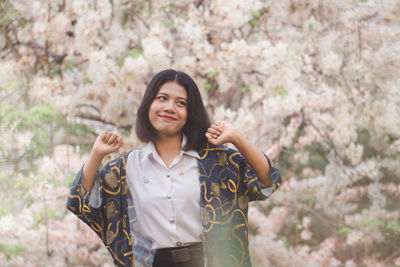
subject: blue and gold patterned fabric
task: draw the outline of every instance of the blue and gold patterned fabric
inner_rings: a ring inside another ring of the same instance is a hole
[[[248,202],[256,200],[265,200],[268,196],[262,193],[258,180],[254,171],[239,152],[225,146],[215,146],[208,144],[207,148],[200,151],[198,160],[199,180],[201,191],[200,199],[204,249],[204,261],[206,267],[243,266],[251,266],[248,248],[248,235],[247,224]],[[93,207],[90,201],[90,195],[83,186],[82,168],[78,173],[72,185],[68,199],[67,208],[75,214],[97,233],[112,256],[115,266],[152,266],[155,251],[151,249],[151,243],[143,238],[138,232],[134,204],[128,194],[126,178],[126,163],[129,152],[116,159],[107,163],[96,175],[96,180],[99,185],[102,204],[99,208]],[[281,185],[281,176],[279,171],[267,157],[270,167],[270,172],[272,183],[272,193]]]

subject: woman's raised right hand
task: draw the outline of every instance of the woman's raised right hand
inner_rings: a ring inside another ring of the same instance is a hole
[[[114,133],[108,132],[104,132],[96,138],[95,142],[91,151],[103,157],[111,153],[118,151],[118,150],[124,143],[122,137]]]

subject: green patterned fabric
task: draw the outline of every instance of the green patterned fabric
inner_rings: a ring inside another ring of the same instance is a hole
[[[261,192],[259,183],[254,171],[246,162],[240,153],[225,146],[214,146],[209,143],[207,148],[200,151],[198,160],[199,178],[201,193],[200,199],[204,248],[205,267],[240,266],[251,266],[250,261],[248,247],[247,214],[249,201],[263,200],[268,197]],[[82,181],[82,168],[77,175],[72,185],[67,204],[67,208],[75,214],[97,233],[111,254],[116,266],[152,266],[155,251],[151,249],[151,244],[140,236],[137,230],[134,204],[127,194],[126,169],[128,153],[106,164],[96,176],[99,187],[103,205],[98,208],[92,207],[89,200],[91,195],[85,190]],[[267,157],[271,167],[270,172],[272,183],[272,193],[281,185],[281,176],[278,170]]]

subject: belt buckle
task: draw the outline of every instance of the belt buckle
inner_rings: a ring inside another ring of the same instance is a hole
[[[181,249],[177,249],[170,252],[171,256],[171,260],[175,263],[185,262],[190,260],[189,248],[183,248]]]

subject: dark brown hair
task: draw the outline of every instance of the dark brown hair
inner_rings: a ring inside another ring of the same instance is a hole
[[[199,151],[206,146],[207,142],[205,135],[208,128],[211,124],[206,110],[203,103],[199,90],[195,82],[190,76],[183,72],[168,69],[160,72],[153,77],[146,90],[144,96],[137,112],[137,115],[135,129],[139,140],[146,143],[150,141],[154,142],[157,136],[157,132],[151,124],[149,118],[149,109],[161,86],[168,82],[175,82],[181,86],[184,87],[187,93],[187,121],[183,128],[183,132],[187,138],[187,142],[183,150],[194,150]]]

